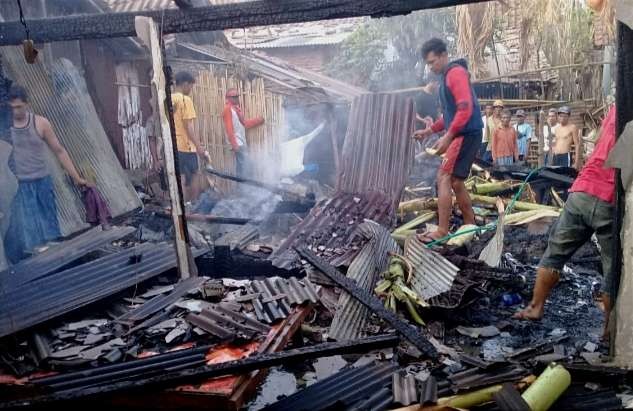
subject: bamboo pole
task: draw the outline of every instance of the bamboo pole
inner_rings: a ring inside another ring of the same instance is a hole
[[[560,208],[543,205],[539,204],[520,201],[516,201],[514,204],[514,210],[519,211],[542,210],[547,210],[560,211]],[[471,200],[475,203],[478,203],[495,206],[496,202],[496,197],[485,196],[476,194],[470,193]],[[510,199],[503,199],[505,205],[507,206],[511,201]]]
[[[392,233],[391,236],[399,245],[404,246],[406,240],[411,236],[416,234],[416,230],[410,229],[412,230],[404,230],[397,233]]]
[[[431,220],[436,216],[436,212],[430,212],[421,215],[408,222],[397,228],[393,232],[393,234],[400,234],[403,232],[415,229],[419,225]]]
[[[401,202],[398,209],[398,213],[405,214],[409,212],[413,212],[417,211],[437,209],[437,199],[433,198],[428,198],[424,199],[417,199]]]
[[[526,224],[533,221],[546,217],[557,217],[561,214],[559,212],[551,210],[532,210],[530,211],[521,211],[507,215],[504,222],[507,225],[517,225]]]
[[[437,198],[431,198],[429,199],[418,199],[401,202],[398,209],[398,214],[404,214],[412,212],[421,211],[433,210],[437,209]],[[516,201],[514,205],[514,211],[546,210],[561,211],[561,208],[549,206],[539,204],[520,201]],[[482,204],[495,207],[496,205],[496,197],[482,195],[471,193],[469,194],[473,203]],[[511,199],[503,199],[504,203],[506,206],[510,203]]]
[[[480,184],[476,183],[472,185],[472,191],[475,193],[484,195],[493,194],[504,191],[512,189],[519,187],[522,183],[514,181],[508,180],[497,182],[491,182]]]
[[[571,67],[582,66],[607,65],[615,64],[615,62],[609,61],[604,61],[600,62],[577,63],[570,65],[565,65],[529,70],[505,74],[504,75],[475,80],[474,83],[480,83],[496,81],[500,79],[515,77],[542,72],[558,70]],[[409,88],[393,90],[387,92],[393,94],[415,92],[423,91],[423,87],[412,87],[414,88]],[[551,101],[548,103],[562,103],[559,101]],[[480,102],[487,101],[480,98]],[[527,101],[537,101],[535,100],[524,100]],[[511,102],[516,100],[507,100]]]
[[[532,411],[547,411],[554,403],[566,390],[571,385],[571,375],[563,366],[555,363],[551,363],[528,389],[523,393],[522,397],[529,406]]]
[[[607,61],[603,61],[599,62],[595,62],[579,63],[562,65],[550,67],[546,67],[538,69],[527,70],[519,72],[511,73],[484,79],[479,79],[473,82],[478,83],[489,82],[511,77],[523,76],[527,74],[532,74],[550,71],[552,71],[577,67],[583,67],[590,66],[611,64],[615,64],[615,62]]]

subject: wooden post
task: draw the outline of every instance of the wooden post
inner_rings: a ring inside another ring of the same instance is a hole
[[[341,163],[340,155],[336,125],[336,117],[334,113],[334,107],[329,103],[327,108],[328,112],[328,116],[330,124],[330,135],[332,144],[334,161],[335,167],[335,173],[336,179],[337,181],[340,169],[340,161]]]
[[[169,85],[166,79],[167,74],[163,62],[163,54],[156,24],[151,18],[138,16],[135,20],[135,26],[137,35],[149,50],[151,56],[153,75],[151,82],[152,101],[160,122],[160,131],[163,138],[165,163],[171,206],[171,214],[174,226],[176,256],[180,275],[184,279],[197,275],[197,269],[190,248],[186,221],[184,213],[184,204],[178,164],[176,158],[176,140],[173,119],[173,110],[171,105]]]
[[[615,304],[615,315],[611,315],[610,328],[611,352],[617,365],[628,368],[633,367],[633,318],[630,314],[633,300],[633,211],[633,186],[623,187],[621,179],[621,171],[617,169],[615,182],[616,186],[616,201],[614,213],[612,253],[613,265],[612,272],[613,284],[607,285],[612,298],[617,297]],[[620,20],[617,24],[618,33],[617,37],[616,96],[616,137],[620,138],[627,124],[633,120],[633,81],[628,70],[633,66],[633,29]]]
[[[535,124],[538,140],[538,166],[541,167],[545,164],[544,153],[544,146],[545,142],[544,138],[543,130],[545,123],[545,114],[542,108],[536,116],[537,118]]]

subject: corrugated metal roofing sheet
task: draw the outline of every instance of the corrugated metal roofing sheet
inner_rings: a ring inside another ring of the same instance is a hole
[[[398,367],[392,363],[374,363],[358,368],[348,368],[330,377],[315,383],[300,391],[265,408],[266,411],[280,411],[284,410],[295,411],[316,411],[326,409],[345,409],[369,397],[377,391],[389,385],[391,381],[391,376]]]
[[[370,396],[369,398],[360,401],[355,404],[347,409],[350,411],[380,411],[390,409],[392,405],[393,401],[393,394],[391,389],[387,388],[381,388]]]
[[[40,323],[57,317],[109,296],[176,267],[176,258],[173,245],[164,243],[156,244],[145,243],[140,245],[43,278],[23,285],[11,290],[0,290],[0,337],[14,333]],[[194,256],[201,255],[205,250],[193,250]]]
[[[418,401],[418,391],[415,376],[411,374],[401,371],[402,372],[397,372],[392,375],[392,389],[394,402],[404,406],[407,406]]]
[[[205,277],[191,277],[179,282],[172,291],[166,294],[158,295],[134,309],[130,310],[125,314],[117,319],[117,321],[131,323],[140,321],[178,301],[182,297],[190,291],[199,287],[208,279]]]
[[[437,403],[438,395],[438,384],[436,378],[430,375],[426,380],[419,382],[418,387],[420,394],[419,401],[420,405],[424,406],[428,405],[432,405]]]
[[[261,320],[270,323],[288,316],[291,311],[291,307],[309,302],[316,303],[319,299],[312,283],[306,277],[300,282],[294,276],[287,280],[280,278],[273,279],[269,278],[262,281],[253,280],[250,284],[250,291],[259,295],[253,301],[257,317]]]
[[[350,265],[346,275],[357,282],[358,286],[372,293],[380,273],[387,268],[389,258],[387,253],[392,252],[400,254],[401,249],[385,228],[373,222],[365,222],[358,227],[358,233],[369,240]],[[350,340],[359,338],[363,335],[371,312],[366,306],[362,304],[348,293],[342,293],[338,302],[338,308],[334,317],[328,333],[329,337],[338,340]]]
[[[135,228],[126,226],[112,228],[104,231],[100,225],[71,239],[53,246],[49,249],[42,253],[22,261],[18,264],[11,267],[5,272],[0,273],[0,288],[5,289],[12,288],[17,286],[40,278],[78,259],[88,253],[111,242],[119,239],[135,231]]]
[[[304,220],[294,227],[291,233],[286,239],[270,257],[274,265],[281,268],[290,268],[298,259],[293,247],[307,246],[315,253],[335,266],[348,265],[358,253],[367,239],[358,233],[357,227],[367,219],[374,221],[382,225],[391,226],[393,209],[389,198],[382,193],[376,192],[367,192],[359,195],[344,193],[335,194],[331,199],[324,200],[316,205]]]
[[[497,367],[493,369],[483,370],[476,368],[471,369],[454,374],[448,377],[451,382],[457,390],[469,390],[490,385],[507,382],[517,381],[529,374],[529,371],[522,367],[514,365],[509,365],[501,367]]]
[[[451,289],[454,280],[460,269],[439,254],[431,250],[421,241],[415,236],[411,236],[406,240],[405,247],[405,257],[410,261],[414,268],[414,272],[411,278],[411,283],[412,287],[420,297],[426,300],[441,294]]]
[[[255,320],[245,314],[234,311],[223,304],[216,304],[202,310],[200,314],[189,314],[186,318],[189,322],[212,334],[224,339],[234,338],[235,336],[240,335],[246,338],[251,338],[258,333],[269,333],[270,327]]]
[[[413,162],[414,148],[412,136],[415,124],[415,116],[413,100],[397,94],[381,93],[377,94],[364,94],[354,99],[350,112],[347,131],[342,152],[341,168],[337,184],[337,192],[360,193],[370,191],[378,191],[387,195],[391,202],[393,209],[397,208]]]
[[[35,64],[27,64],[20,47],[1,47],[0,53],[7,76],[28,90],[31,106],[35,112],[47,118],[52,124],[60,141],[65,147],[80,173],[88,179],[93,179],[108,205],[114,218],[140,207],[141,203],[133,187],[120,164],[105,133],[87,89],[85,81],[77,69],[69,60],[61,59],[54,62],[49,72],[40,58]],[[50,153],[50,166],[54,183],[58,209],[58,218],[62,234],[66,236],[89,226],[85,222],[85,212],[81,193],[69,180],[59,163]]]

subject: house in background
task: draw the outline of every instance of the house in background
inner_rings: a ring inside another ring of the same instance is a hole
[[[271,26],[240,29],[226,30],[225,34],[228,40],[233,46],[242,49],[262,52],[269,56],[278,58],[296,66],[323,73],[327,65],[335,57],[342,42],[348,37],[364,22],[366,18],[349,18],[343,19]]]

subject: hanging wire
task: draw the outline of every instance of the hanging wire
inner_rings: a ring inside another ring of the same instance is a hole
[[[17,4],[19,9],[19,16],[21,24],[23,25],[26,33],[26,39],[29,40],[30,38],[30,32],[26,22],[21,2],[21,0],[17,0]]]

